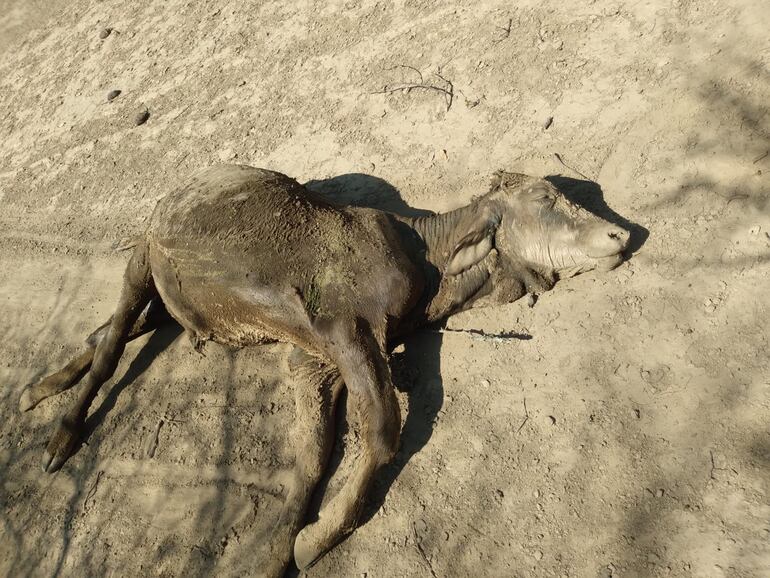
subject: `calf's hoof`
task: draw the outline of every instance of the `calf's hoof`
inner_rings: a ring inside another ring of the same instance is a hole
[[[50,440],[44,453],[41,464],[44,472],[48,473],[52,473],[58,470],[71,454],[80,438],[80,425],[68,418],[63,418],[56,431]]]
[[[28,386],[30,387],[25,388],[20,397],[19,402],[19,409],[22,413],[30,410],[34,408],[41,400],[36,397],[33,393],[33,386]]]
[[[346,537],[355,527],[354,525],[349,527],[341,527],[330,523],[328,518],[321,517],[318,521],[307,525],[297,535],[294,545],[294,560],[298,569],[305,570],[312,566],[330,550]]]
[[[310,524],[299,532],[295,540],[294,547],[294,556],[295,564],[299,570],[304,570],[310,567],[324,555],[329,548],[322,546],[316,536],[314,536],[314,529],[316,529],[316,524]]]

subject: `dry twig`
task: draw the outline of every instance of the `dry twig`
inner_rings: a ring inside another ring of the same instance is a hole
[[[587,180],[593,180],[588,177],[576,169],[566,164],[563,160],[559,153],[554,153],[553,155],[554,159],[560,163],[561,165],[579,175]]]
[[[97,474],[96,478],[93,483],[89,489],[88,493],[87,493],[83,503],[83,509],[85,510],[87,506],[88,502],[95,494],[100,480],[104,472],[101,469]]]
[[[385,70],[394,70],[398,68],[405,68],[413,71],[417,73],[419,77],[419,81],[415,83],[403,83],[393,86],[385,85],[382,90],[369,93],[372,94],[392,94],[396,92],[404,92],[407,94],[413,90],[418,89],[433,91],[443,94],[447,106],[446,110],[449,111],[454,101],[454,86],[452,82],[441,75],[439,72],[433,74],[447,85],[444,87],[426,83],[422,73],[417,68],[407,65],[400,64]]]
[[[503,36],[495,40],[495,44],[496,43],[500,42],[510,37],[511,32],[512,28],[512,18],[508,18],[508,22],[506,27],[500,26],[494,26],[504,32]]]
[[[413,531],[415,539],[415,543],[418,550],[426,564],[433,578],[437,578],[437,574],[436,574],[432,565],[423,548],[422,547],[420,538],[418,534],[415,526],[413,524]]]
[[[474,339],[492,341],[519,340],[528,340],[532,338],[531,335],[513,332],[493,333],[487,333],[482,330],[474,329],[460,329],[443,328],[432,330],[432,332],[439,333],[463,333],[468,334]]]
[[[154,457],[159,441],[159,433],[164,423],[164,419],[160,419],[157,424],[153,434],[149,439],[146,452],[146,457],[150,459]]]
[[[527,422],[529,418],[528,410],[526,404],[526,399],[524,396],[523,401],[523,403],[525,414],[524,420],[522,422],[516,432],[516,434],[518,434]]]

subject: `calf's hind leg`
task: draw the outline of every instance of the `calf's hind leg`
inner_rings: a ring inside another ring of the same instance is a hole
[[[124,277],[124,282],[118,305],[105,335],[97,345],[91,367],[86,377],[86,383],[75,403],[63,417],[57,429],[49,442],[42,461],[43,471],[50,473],[58,470],[70,455],[76,444],[83,429],[88,410],[101,385],[113,375],[123,351],[132,327],[145,307],[157,294],[151,275],[147,245],[142,243],[135,250],[128,264]]]
[[[87,372],[93,360],[94,348],[89,349],[71,360],[64,368],[25,388],[19,399],[19,411],[24,412],[34,409],[42,400],[59,394],[77,384]]]
[[[74,358],[62,369],[25,388],[19,400],[19,409],[23,412],[33,409],[42,401],[47,398],[58,394],[76,385],[86,374],[91,366],[97,345],[104,337],[109,329],[112,317],[107,322],[91,334],[86,340],[89,347],[86,351]],[[157,328],[172,319],[168,313],[159,297],[154,297],[143,310],[133,326],[128,336],[127,341],[135,339]]]

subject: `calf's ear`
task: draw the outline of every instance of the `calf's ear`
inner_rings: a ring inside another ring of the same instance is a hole
[[[457,275],[469,269],[484,259],[494,247],[494,237],[500,222],[499,216],[486,209],[484,213],[471,221],[465,233],[455,245],[445,268],[445,275]]]

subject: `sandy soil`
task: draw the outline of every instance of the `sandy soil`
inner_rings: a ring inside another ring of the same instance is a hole
[[[225,160],[276,169],[343,197],[441,210],[457,206],[485,189],[490,173],[499,168],[541,175],[580,176],[555,161],[554,153],[599,186],[606,204],[634,225],[635,251],[629,262],[607,275],[586,275],[561,283],[530,309],[524,302],[458,315],[448,327],[516,332],[532,339],[484,340],[464,332],[420,333],[393,360],[404,414],[403,451],[377,482],[362,526],[308,572],[307,576],[766,576],[770,565],[770,392],[768,350],[770,79],[769,7],[755,0],[717,1],[505,2],[241,2],[47,2],[0,1],[0,458],[0,573],[9,576],[130,576],[259,575],[261,550],[275,523],[292,457],[293,396],[281,369],[286,345],[231,352],[212,344],[201,357],[173,327],[130,344],[115,377],[94,402],[87,443],[54,477],[40,474],[38,462],[54,422],[76,395],[70,391],[22,416],[16,405],[24,385],[58,368],[80,349],[83,337],[108,317],[115,304],[127,255],[112,251],[114,241],[141,232],[156,200],[194,169]],[[341,423],[332,494],[357,451],[354,432]],[[420,82],[453,91],[421,89],[382,93],[388,87]],[[140,127],[133,121],[145,106],[152,116]],[[123,92],[109,104],[105,95],[114,88]]]

